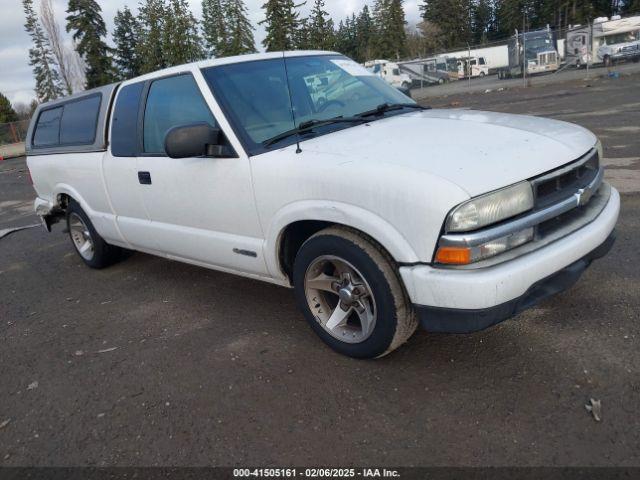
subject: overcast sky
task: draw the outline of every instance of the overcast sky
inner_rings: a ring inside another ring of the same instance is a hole
[[[28,50],[30,46],[30,38],[24,30],[24,15],[21,0],[0,0],[0,10],[2,14],[0,21],[0,91],[13,102],[30,102],[34,97],[34,81],[31,68],[28,63]],[[365,3],[371,8],[374,0],[325,0],[325,8],[337,24],[342,19],[354,12],[358,13]],[[256,29],[255,36],[257,47],[262,50],[261,42],[264,37],[264,28],[257,23],[264,18],[262,7],[265,0],[245,0],[251,21]],[[99,0],[109,32],[113,31],[113,19],[116,11],[126,5],[135,12],[139,2],[123,0]],[[422,0],[405,0],[404,5],[408,23],[417,23],[419,16],[418,3]],[[62,32],[64,32],[67,0],[53,0],[54,7]],[[201,16],[201,0],[189,0],[193,12],[199,19]],[[313,0],[307,0],[307,4],[301,7],[302,14],[306,16],[310,10]],[[39,11],[39,1],[35,0],[36,11]]]

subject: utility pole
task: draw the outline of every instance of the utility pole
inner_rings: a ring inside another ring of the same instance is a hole
[[[468,44],[468,59],[467,66],[468,72],[467,70],[468,80],[468,86],[470,89],[471,85],[471,77],[472,73],[471,60],[471,51],[469,43]]]
[[[522,33],[523,55],[523,85],[525,89],[527,86],[527,73],[528,63],[526,55],[526,14],[523,14],[523,28]]]

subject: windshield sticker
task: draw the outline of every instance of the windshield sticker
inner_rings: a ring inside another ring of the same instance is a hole
[[[374,74],[359,64],[351,60],[346,60],[339,59],[335,60],[330,61],[349,74],[353,76],[373,76]]]

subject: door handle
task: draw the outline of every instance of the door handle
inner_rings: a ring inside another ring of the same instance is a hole
[[[146,171],[139,171],[138,174],[139,183],[145,185],[150,185],[152,184],[150,172]]]

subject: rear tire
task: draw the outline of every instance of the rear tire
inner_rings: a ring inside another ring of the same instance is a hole
[[[335,226],[325,229],[312,236],[304,243],[297,254],[294,265],[293,280],[297,303],[311,327],[324,342],[337,352],[355,358],[376,358],[386,355],[407,341],[417,328],[417,321],[411,304],[398,276],[396,264],[383,249],[358,232],[347,228]]]
[[[68,205],[66,213],[67,227],[72,244],[80,257],[86,265],[92,268],[99,269],[112,265],[122,258],[125,251],[124,249],[108,244],[101,238],[95,229],[91,221],[87,215],[76,201],[71,200]]]

